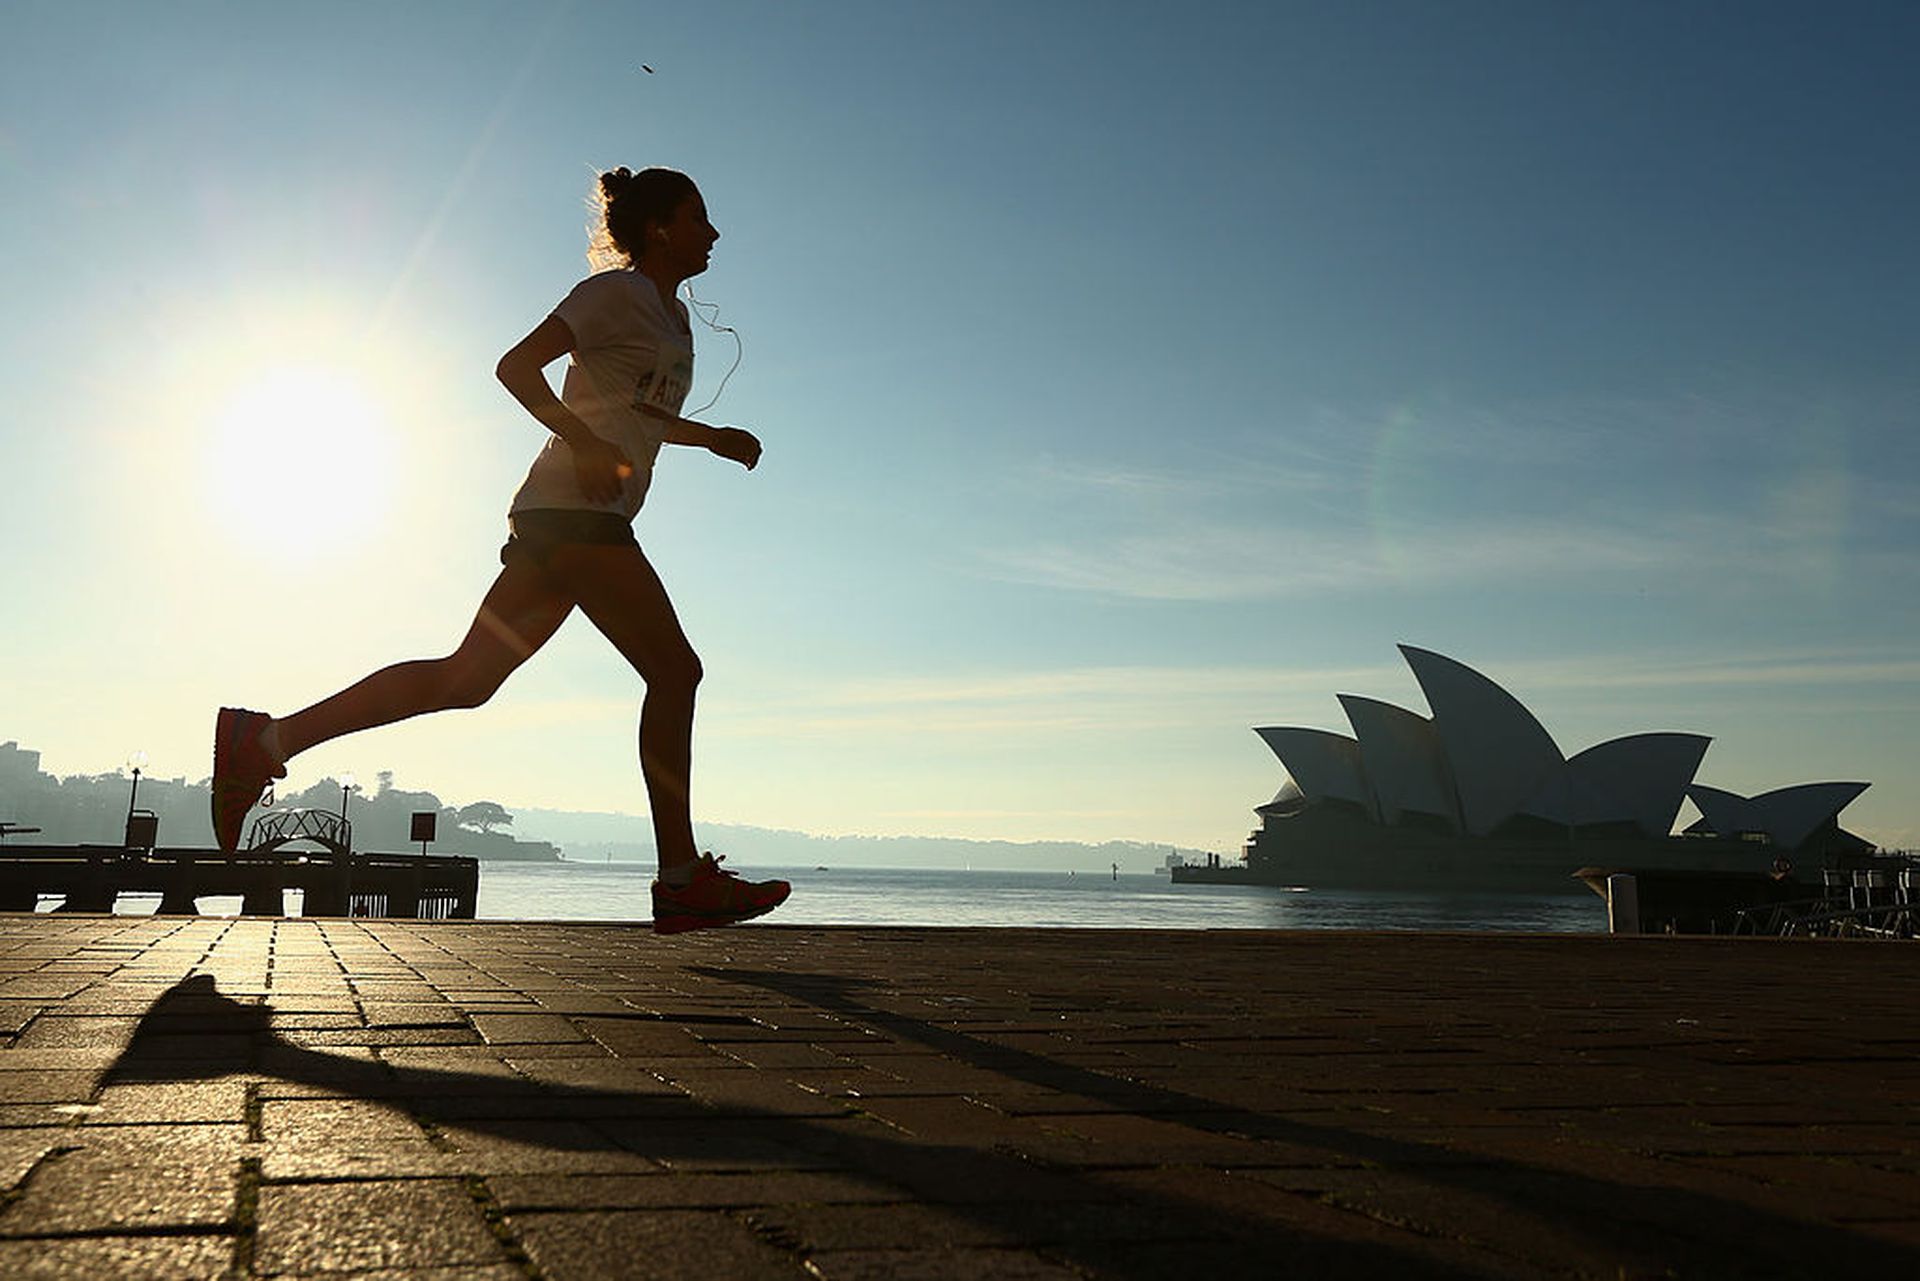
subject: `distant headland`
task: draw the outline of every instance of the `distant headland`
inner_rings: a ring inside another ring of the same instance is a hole
[[[435,853],[462,854],[488,861],[547,862],[653,861],[655,855],[645,814],[569,811],[522,806],[512,809],[490,800],[450,806],[433,792],[401,790],[390,771],[382,771],[371,789],[348,796],[357,848],[405,851],[415,847],[408,837],[411,814],[428,809],[439,815]],[[695,823],[701,845],[761,865],[1103,871],[1116,864],[1125,872],[1147,873],[1177,861],[1207,862],[1207,852],[1160,843],[1120,840],[1102,842],[985,840],[909,834],[824,836],[792,830],[723,823]],[[40,754],[11,741],[0,744],[0,821],[42,829],[29,839],[53,843],[118,843],[124,830],[133,780],[127,772],[56,777],[40,769]],[[160,840],[168,845],[211,846],[207,780],[141,778],[137,805],[160,816]],[[301,791],[280,793],[277,804],[337,810],[343,798],[342,780],[326,778]]]

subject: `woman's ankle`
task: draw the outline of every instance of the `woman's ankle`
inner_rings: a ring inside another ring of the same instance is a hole
[[[283,767],[289,758],[289,753],[283,748],[280,733],[280,720],[269,718],[268,723],[259,736],[259,742],[276,765]]]

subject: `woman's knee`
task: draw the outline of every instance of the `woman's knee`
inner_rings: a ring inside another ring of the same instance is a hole
[[[667,688],[693,691],[703,678],[704,668],[698,655],[689,645],[650,658],[640,669],[640,673],[650,688]]]
[[[474,708],[485,705],[512,671],[512,666],[502,666],[496,662],[483,662],[463,653],[457,652],[438,662],[441,701],[446,708]]]

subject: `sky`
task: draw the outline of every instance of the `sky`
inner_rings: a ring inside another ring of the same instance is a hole
[[[115,4],[14,0],[0,60],[0,728],[58,773],[112,772],[139,750],[156,776],[204,778],[216,705],[290,712],[389,662],[450,651],[496,570],[506,505],[543,436],[493,380],[493,363],[587,273],[584,198],[597,168],[667,164],[694,175],[722,237],[696,289],[743,338],[743,355],[707,420],[750,426],[767,447],[756,472],[670,447],[636,527],[704,661],[693,786],[696,818],[822,833],[1163,842],[1233,853],[1285,776],[1253,726],[1345,728],[1339,691],[1427,708],[1396,643],[1445,652],[1513,691],[1569,754],[1618,734],[1677,729],[1714,737],[1697,780],[1745,794],[1812,780],[1871,781],[1842,821],[1888,847],[1920,847],[1920,366],[1918,9],[1903,3],[1129,3]],[[349,770],[465,802],[645,813],[633,748],[639,681],[578,617],[489,703],[328,743],[292,763],[295,786]],[[693,407],[711,397],[735,356],[730,338],[701,330]]]

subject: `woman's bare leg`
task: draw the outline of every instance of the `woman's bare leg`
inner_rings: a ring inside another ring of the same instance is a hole
[[[653,567],[637,547],[575,544],[555,549],[549,569],[592,622],[633,666],[646,684],[639,729],[640,762],[650,804],[661,873],[670,882],[698,859],[690,813],[691,742],[696,690],[702,675],[701,663],[684,634],[670,600]]]
[[[548,641],[573,608],[573,598],[555,578],[526,560],[516,560],[504,567],[484,599],[464,640],[452,654],[437,659],[408,661],[383,668],[346,689],[274,723],[281,755],[287,758],[342,735],[439,710],[484,704],[510,673]]]

